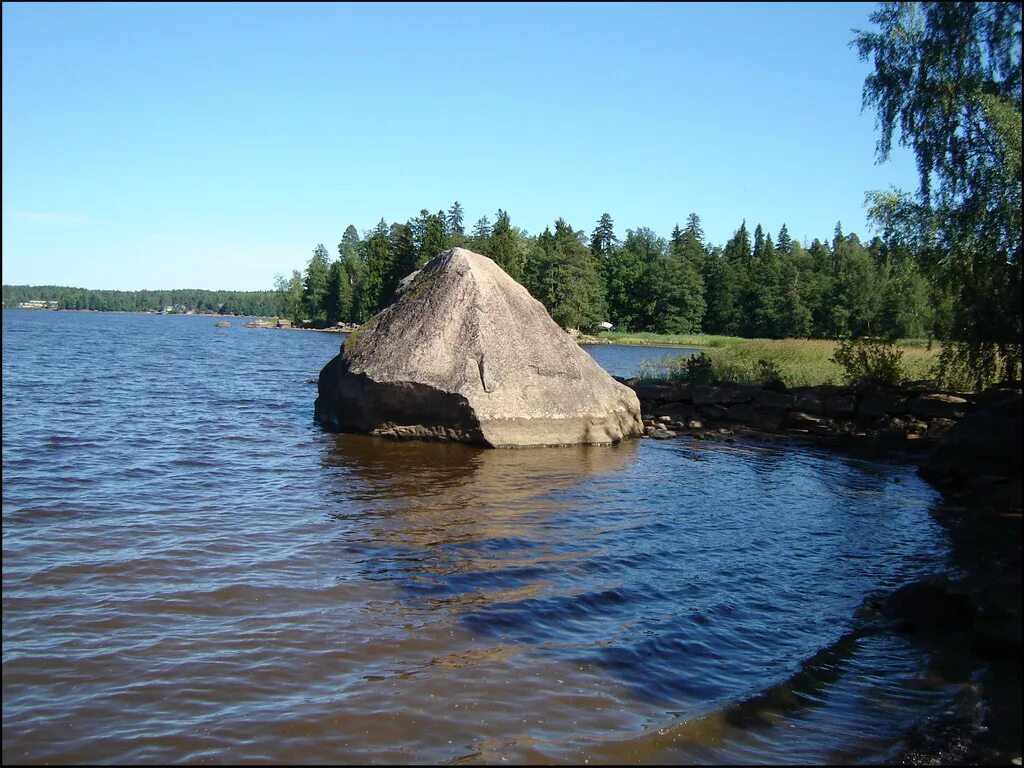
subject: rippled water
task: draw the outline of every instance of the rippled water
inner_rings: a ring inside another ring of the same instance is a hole
[[[854,617],[864,597],[942,567],[949,544],[928,511],[936,496],[906,465],[851,459],[794,445],[766,447],[690,440],[634,441],[615,447],[492,450],[324,433],[312,422],[313,378],[338,349],[337,335],[214,327],[214,318],[8,311],[3,312],[3,762],[704,762],[853,762],[885,759],[911,723],[949,703],[950,693],[921,650]],[[638,350],[593,346],[587,350],[614,373],[631,374]]]

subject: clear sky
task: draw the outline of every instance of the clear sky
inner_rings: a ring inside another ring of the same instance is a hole
[[[133,290],[147,288],[270,289],[275,274],[303,268],[318,241],[333,253],[347,224],[367,231],[382,217],[390,222],[462,203],[468,228],[482,215],[508,209],[513,223],[535,234],[559,217],[590,233],[603,211],[612,214],[620,238],[629,227],[648,226],[664,236],[696,211],[712,244],[724,244],[744,219],[775,234],[784,221],[794,238],[830,238],[837,219],[864,238],[869,234],[863,201],[866,190],[917,186],[913,158],[900,148],[884,166],[875,164],[876,115],[861,111],[861,89],[869,67],[848,44],[855,28],[867,28],[874,3],[486,4],[72,4],[4,3],[2,41],[2,218],[3,282]]]

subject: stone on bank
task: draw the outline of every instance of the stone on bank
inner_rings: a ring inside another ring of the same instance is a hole
[[[327,429],[405,438],[452,440],[498,447],[610,443],[643,434],[638,397],[631,389],[615,381],[553,321],[541,303],[489,258],[456,247],[433,258],[403,286],[396,300],[346,339],[341,352],[320,372],[314,419]]]

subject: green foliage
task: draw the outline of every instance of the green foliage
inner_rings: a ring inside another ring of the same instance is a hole
[[[302,310],[304,293],[302,275],[298,270],[293,270],[289,278],[279,274],[275,278],[275,286],[279,299],[277,314],[288,319],[295,324],[299,323]]]
[[[858,338],[839,342],[832,357],[833,361],[841,367],[849,383],[862,383],[886,386],[897,386],[907,377],[902,363],[903,351],[899,349],[891,342],[873,338]]]
[[[757,375],[759,385],[763,388],[778,391],[786,390],[786,386],[783,380],[781,371],[776,362],[768,359],[760,358],[755,362],[756,377]]]
[[[641,308],[638,299],[643,289],[645,270],[640,256],[633,250],[616,247],[600,262],[601,271],[606,290],[608,313],[608,320],[618,329],[641,329]]]
[[[362,280],[356,290],[356,321],[362,323],[377,312],[394,289],[398,279],[395,275],[395,260],[389,235],[390,231],[385,221],[381,219],[375,229],[365,240],[363,260],[364,264]]]
[[[448,211],[447,221],[448,223],[448,247],[464,247],[466,243],[466,239],[463,225],[464,215],[463,209],[459,202],[455,201]]]
[[[303,284],[302,314],[307,321],[317,324],[325,323],[327,319],[327,306],[330,272],[330,262],[327,250],[321,242],[315,249],[312,257],[307,267]]]
[[[609,213],[603,213],[591,235],[590,248],[593,255],[600,260],[607,259],[613,252],[618,242],[614,230],[613,219]]]
[[[603,320],[606,313],[604,289],[594,257],[580,241],[575,232],[563,219],[557,219],[554,234],[548,228],[539,236],[527,259],[524,274],[526,286],[536,298],[542,302],[555,321],[564,328],[590,329]]]
[[[862,59],[874,64],[864,84],[863,105],[876,109],[881,133],[876,150],[880,160],[887,160],[897,128],[900,142],[914,151],[919,171],[919,190],[913,195],[898,191],[868,193],[869,213],[891,239],[908,245],[924,272],[949,300],[949,314],[935,313],[936,332],[951,337],[962,349],[948,352],[949,358],[976,369],[973,378],[979,384],[993,376],[1019,380],[1021,368],[1021,4],[1007,2],[930,2],[922,3],[883,3],[870,18],[877,31],[859,31],[853,42]]]
[[[684,359],[683,363],[680,369],[680,378],[692,384],[710,384],[716,381],[715,367],[711,356],[704,352],[700,352]]]
[[[488,240],[484,254],[493,260],[514,279],[518,281],[522,280],[526,252],[525,245],[520,234],[511,224],[509,215],[506,211],[499,209],[496,215],[496,220]]]

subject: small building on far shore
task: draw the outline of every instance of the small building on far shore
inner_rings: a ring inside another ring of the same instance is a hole
[[[45,309],[56,310],[58,307],[58,301],[54,300],[30,300],[28,301],[19,303],[18,307],[22,309]]]

